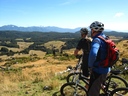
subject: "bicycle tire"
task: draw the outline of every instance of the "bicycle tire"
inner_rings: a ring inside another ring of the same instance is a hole
[[[89,85],[89,81],[88,83],[89,79],[83,76],[81,77],[80,75],[82,74],[79,72],[74,72],[76,73],[71,73],[67,76],[66,81],[69,82],[75,82],[75,79],[74,81],[75,77],[74,79],[75,74],[77,77],[78,80],[79,78],[79,84],[82,85],[83,83],[85,87],[85,84]]]
[[[87,90],[82,86],[78,84],[77,85],[73,82],[70,82],[63,84],[60,89],[61,96],[83,96],[83,95],[87,96]]]
[[[106,82],[106,85],[108,81],[110,77],[111,79],[111,80],[109,84],[108,91],[112,91],[118,88],[127,87],[128,87],[128,84],[126,80],[118,76],[114,75],[112,76],[108,76],[105,82]]]
[[[80,73],[81,72],[77,72],[73,73],[68,74],[67,78],[66,76],[66,81],[69,82],[73,82],[74,76],[75,75],[79,75]]]
[[[128,96],[128,88],[122,87],[123,88],[118,88],[112,91],[110,96]]]

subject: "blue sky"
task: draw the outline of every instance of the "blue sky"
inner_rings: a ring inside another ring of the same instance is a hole
[[[128,33],[128,0],[0,0],[0,26],[12,24],[14,25],[27,27],[30,26],[55,26],[65,28],[87,27],[94,21],[99,21],[105,24],[105,29],[109,29],[119,31],[127,31]]]

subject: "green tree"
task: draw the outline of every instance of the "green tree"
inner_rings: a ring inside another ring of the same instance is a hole
[[[2,47],[0,51],[3,52],[8,52],[9,51],[6,47]]]

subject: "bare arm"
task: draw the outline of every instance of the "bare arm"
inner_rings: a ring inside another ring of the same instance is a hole
[[[74,54],[76,57],[78,54],[79,50],[77,49],[75,49]]]

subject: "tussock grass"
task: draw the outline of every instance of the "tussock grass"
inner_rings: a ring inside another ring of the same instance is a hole
[[[120,41],[117,45],[117,49],[118,47],[120,51],[120,57],[123,58],[128,58],[128,51],[127,53],[128,49],[128,40],[122,40],[124,41]]]
[[[42,56],[42,57],[40,60],[32,62],[28,62],[21,64],[16,64],[11,66],[11,67],[16,70],[6,70],[8,71],[1,70],[0,73],[0,95],[3,96],[51,96],[55,93],[58,92],[62,84],[66,82],[66,80],[65,80],[68,73],[61,74],[60,71],[66,70],[67,66],[72,65],[70,66],[75,66],[77,62],[77,59],[73,58],[69,60],[63,57],[64,58],[59,59],[59,57],[54,58],[52,55],[45,56],[45,53],[40,53],[42,52],[38,51],[31,50],[29,55],[27,56],[30,56],[30,54],[34,54],[36,53],[39,57]],[[121,53],[121,55],[120,60],[122,57],[127,58],[128,58],[128,56],[127,52],[128,46],[127,47],[128,40],[124,40],[126,41],[121,41],[121,42],[117,44],[117,46],[119,49]],[[74,49],[70,49],[72,50],[64,50],[65,53],[69,54],[70,57],[73,53]],[[52,88],[49,90],[44,90],[45,85],[46,86],[50,86]],[[45,46],[50,46],[50,44],[54,44],[52,42]],[[34,66],[32,67],[24,67],[26,66]],[[5,62],[1,62],[2,66],[4,63]],[[63,42],[59,42],[60,43],[64,44]],[[53,41],[56,42],[57,42],[58,45],[58,41]],[[55,96],[59,96],[61,95],[57,95]],[[58,46],[59,49],[60,46]],[[120,62],[121,61],[117,62],[120,63]],[[124,76],[127,77],[128,77],[128,76]],[[21,56],[23,56],[22,54]],[[6,56],[5,58],[7,58]]]
[[[62,84],[62,82],[60,82],[60,78],[55,76],[56,71],[57,72],[61,72],[59,71],[65,70],[68,65],[68,64],[57,65],[53,65],[48,63],[44,64],[41,65],[43,66],[40,66],[29,68],[22,69],[22,70],[16,73],[14,72],[0,72],[0,84],[2,88],[1,87],[0,93],[6,96],[6,94],[9,96],[10,96],[9,94],[13,95],[11,94],[13,93],[14,95],[12,96],[17,96],[19,95],[17,94],[22,94],[18,96],[24,96],[26,95],[24,94],[29,94],[26,96],[32,96],[32,94],[36,94],[36,96],[42,96],[41,94],[46,92],[46,94],[48,94],[47,91],[43,90],[43,87],[46,86],[51,86],[53,92],[53,90],[58,90],[59,90],[59,89]],[[40,91],[41,92],[37,93],[34,92],[36,91]],[[5,94],[6,91],[7,93]],[[45,95],[48,96],[50,95]],[[50,96],[52,96],[51,94]],[[40,95],[37,95],[38,94]]]
[[[58,41],[50,41],[46,43],[45,42],[44,46],[51,49],[52,47],[53,46],[57,48],[58,50],[61,46],[62,45],[66,44],[64,43],[66,42]]]

